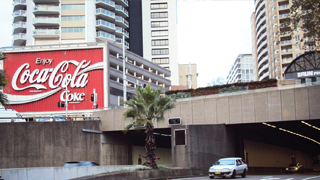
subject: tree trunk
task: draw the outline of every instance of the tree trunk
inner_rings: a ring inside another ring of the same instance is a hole
[[[153,169],[158,169],[158,167],[155,161],[156,155],[155,157],[154,151],[156,148],[155,138],[153,134],[153,129],[154,127],[149,123],[147,123],[146,126],[146,131],[147,131],[145,147],[146,153],[146,161],[143,165],[151,167]]]

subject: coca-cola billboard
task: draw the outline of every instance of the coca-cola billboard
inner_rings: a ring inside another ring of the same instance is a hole
[[[101,47],[95,49],[62,50],[48,51],[41,51],[8,53],[4,54],[9,58],[4,61],[4,68],[9,79],[8,87],[3,90],[8,96],[10,103],[10,107],[20,112],[56,111],[61,111],[65,109],[57,108],[57,102],[68,100],[69,105],[68,110],[81,110],[92,109],[92,104],[90,101],[90,94],[95,89],[98,95],[97,104],[103,107],[103,85],[103,51]]]

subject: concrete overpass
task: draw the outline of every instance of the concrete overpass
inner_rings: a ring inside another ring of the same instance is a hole
[[[202,167],[207,168],[216,160],[221,157],[232,156],[240,156],[248,160],[251,166],[260,167],[283,167],[291,163],[291,157],[296,156],[295,160],[305,164],[309,169],[312,164],[312,156],[319,153],[320,145],[313,141],[320,142],[320,131],[307,125],[310,124],[316,127],[320,127],[320,85],[309,86],[299,85],[288,85],[278,87],[223,94],[212,95],[183,99],[176,102],[176,108],[172,110],[165,115],[166,119],[173,117],[181,117],[182,123],[180,126],[169,126],[167,121],[154,124],[156,133],[171,134],[170,146],[163,145],[171,150],[173,166],[194,167]],[[122,114],[127,109],[123,109],[102,110],[93,112],[95,116],[100,116],[102,124],[101,128],[104,133],[105,142],[104,146],[109,151],[102,152],[106,154],[106,158],[117,156],[116,152],[111,149],[115,147],[115,142],[111,143],[111,139],[115,137],[125,140],[129,138],[131,143],[140,143],[137,141],[142,141],[141,146],[143,146],[144,138],[144,133],[140,134],[131,132],[130,136],[122,136],[120,132],[128,122],[122,121]],[[127,144],[122,144],[122,149],[118,146],[117,153],[123,151],[127,151]],[[183,132],[185,140],[184,144],[177,144],[178,140]],[[165,137],[158,137],[157,142],[161,144],[169,140]],[[136,155],[132,154],[131,159],[135,159]]]

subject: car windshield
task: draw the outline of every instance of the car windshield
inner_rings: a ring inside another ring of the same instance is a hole
[[[297,164],[291,164],[288,166],[292,167],[293,166],[297,166]]]
[[[215,165],[235,165],[235,160],[220,160],[216,162]]]

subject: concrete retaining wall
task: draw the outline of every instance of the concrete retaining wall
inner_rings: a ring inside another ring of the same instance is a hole
[[[77,161],[81,160],[94,161],[100,164],[101,150],[101,135],[98,134],[82,132],[82,129],[101,130],[101,121],[72,121],[70,122],[32,122],[10,123],[0,123],[0,168],[13,168],[36,167],[46,167],[63,166],[66,161]]]
[[[108,173],[90,176],[88,176],[72,179],[75,180],[106,180],[104,179],[113,180],[139,180],[143,179],[156,180],[161,180],[170,178],[179,178],[186,177],[199,176],[203,176],[207,175],[208,171],[208,169],[196,169],[184,168],[182,169],[174,169],[154,170],[145,170],[129,172],[115,173]]]
[[[5,169],[1,169],[1,175],[4,180],[38,180],[42,179],[49,180],[64,180],[85,176],[103,173],[114,171],[117,171],[126,167],[131,167],[128,165],[120,165],[122,166],[116,165],[118,166],[103,166],[81,167],[51,167],[29,168],[25,168]]]

